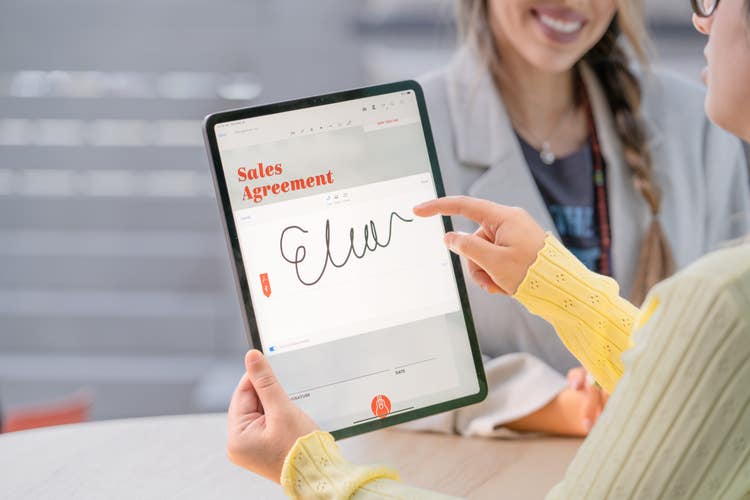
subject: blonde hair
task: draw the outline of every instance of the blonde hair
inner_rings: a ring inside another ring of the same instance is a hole
[[[631,171],[634,187],[646,201],[651,213],[651,222],[642,243],[631,299],[635,303],[641,305],[650,287],[674,273],[674,261],[671,249],[658,218],[661,202],[661,193],[654,180],[652,160],[647,141],[646,129],[641,113],[641,83],[631,69],[628,54],[621,41],[621,34],[643,66],[647,66],[647,43],[648,37],[640,0],[617,0],[618,10],[615,18],[602,38],[582,59],[591,68],[603,87],[613,118],[618,137],[623,147],[624,159]],[[493,75],[497,76],[501,69],[501,58],[495,42],[491,26],[488,0],[460,0],[458,6],[459,33],[465,42],[473,45]]]

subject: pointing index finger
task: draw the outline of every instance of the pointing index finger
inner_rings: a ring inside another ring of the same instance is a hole
[[[465,196],[450,196],[447,197],[431,200],[416,206],[413,210],[416,216],[424,217],[428,217],[440,214],[445,216],[460,215],[469,219],[481,225],[486,222],[501,222],[497,219],[503,219],[507,208],[489,201]]]

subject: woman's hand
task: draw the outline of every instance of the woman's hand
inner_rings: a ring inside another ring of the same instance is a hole
[[[549,403],[535,412],[505,425],[510,429],[522,432],[540,432],[559,435],[583,437],[587,435],[599,417],[609,396],[606,392],[589,378],[585,369],[578,367],[570,370],[567,375],[569,386],[562,391]]]
[[[246,373],[240,381],[233,395],[228,412],[228,434],[227,453],[230,460],[236,464],[276,482],[280,481],[281,472],[285,458],[297,439],[318,429],[317,425],[291,401],[277,380],[268,362],[258,350],[250,350],[245,357]]]
[[[609,395],[600,385],[596,383],[583,366],[568,370],[567,377],[569,388],[577,391],[581,393],[585,396],[583,405],[580,410],[582,422],[585,428],[590,429],[598,419],[602,412],[607,402]]]
[[[544,231],[526,211],[520,208],[503,206],[489,201],[462,196],[435,199],[414,207],[414,213],[419,216],[426,217],[439,214],[447,216],[461,215],[479,224],[477,231],[472,234],[453,232],[446,234],[445,242],[449,249],[467,259],[469,273],[472,280],[478,285],[490,293],[514,294],[525,277],[529,268],[534,262],[539,251],[543,248],[546,235]]]

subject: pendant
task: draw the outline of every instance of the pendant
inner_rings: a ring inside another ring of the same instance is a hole
[[[551,151],[549,142],[544,142],[542,145],[542,149],[540,153],[540,158],[542,162],[546,165],[551,165],[555,162],[556,158],[555,154]]]

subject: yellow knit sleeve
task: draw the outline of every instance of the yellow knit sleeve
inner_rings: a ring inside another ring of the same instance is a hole
[[[438,493],[409,486],[400,482],[399,474],[393,469],[380,465],[368,466],[354,465],[345,460],[331,435],[321,431],[316,431],[298,439],[286,457],[281,474],[281,484],[284,492],[288,497],[296,499],[324,499],[381,500],[385,498],[393,500],[447,500],[456,498]]]
[[[321,431],[316,431],[298,439],[286,457],[281,474],[281,483],[284,493],[291,498],[339,499],[349,498],[366,483],[378,479],[400,480],[398,472],[385,466],[361,466],[352,464],[345,460],[331,434]]]
[[[623,372],[622,353],[631,346],[631,331],[640,310],[619,295],[619,287],[613,279],[595,273],[589,270],[552,235],[548,234],[544,245],[514,296],[532,313],[538,315],[552,324],[563,343],[605,390],[612,393]]]

